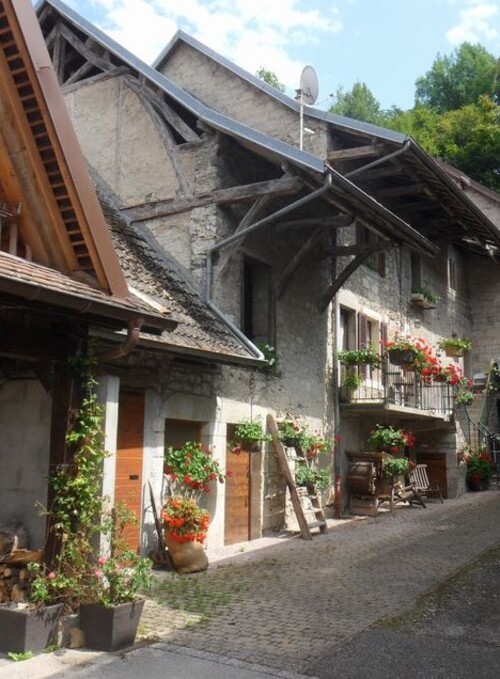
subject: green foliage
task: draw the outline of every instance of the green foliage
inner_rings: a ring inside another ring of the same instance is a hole
[[[380,108],[380,104],[365,83],[358,82],[355,83],[350,91],[344,91],[342,87],[338,88],[335,95],[335,103],[330,107],[329,112],[333,113],[376,125],[381,125],[384,121],[384,115]]]
[[[404,475],[408,473],[409,469],[409,462],[407,458],[389,457],[391,458],[386,458],[383,462],[383,472],[384,476],[389,477],[400,475]]]
[[[275,347],[272,346],[265,342],[260,342],[256,344],[258,349],[263,353],[264,359],[267,363],[269,368],[276,370],[279,360],[279,358]]]
[[[441,349],[445,349],[448,347],[454,347],[458,349],[469,350],[472,346],[472,340],[465,338],[451,337],[444,338],[439,342],[439,346]]]
[[[357,389],[362,383],[362,379],[354,368],[350,368],[345,371],[342,382],[342,386],[348,389]]]
[[[7,654],[8,658],[14,662],[19,662],[33,658],[33,654],[30,650],[25,652],[18,652],[20,653],[12,652],[8,652]]]
[[[285,92],[285,85],[280,82],[278,78],[274,72],[262,66],[257,69],[256,74],[257,76],[268,84],[275,88],[281,92]]]
[[[405,447],[413,447],[415,443],[415,437],[410,433],[400,428],[396,428],[391,425],[385,425],[377,424],[370,434],[368,440],[369,446],[375,450],[396,453],[403,451]]]
[[[328,453],[331,447],[330,442],[317,434],[311,433],[306,425],[298,421],[297,418],[290,416],[278,423],[279,437],[285,446],[295,447],[300,449],[308,457],[315,457],[319,453]]]
[[[272,436],[264,433],[263,424],[258,420],[248,420],[238,424],[235,429],[234,436],[235,442],[238,444],[245,443],[249,444],[258,443],[262,441],[272,441]]]
[[[466,475],[468,480],[489,480],[492,474],[492,463],[489,454],[484,451],[475,451],[468,446],[464,452],[464,459],[466,462],[467,468]]]
[[[442,56],[438,55],[431,68],[426,75],[416,79],[416,106],[423,106],[442,114],[472,104],[476,104],[480,97],[484,95],[491,98],[495,103],[500,103],[499,63],[495,57],[479,44],[474,45],[466,41],[449,56]]]
[[[473,392],[472,392],[467,389],[463,388],[459,388],[453,395],[455,406],[464,405],[471,405],[474,400],[474,396]]]
[[[366,347],[355,350],[345,350],[337,352],[337,357],[341,364],[350,366],[357,365],[370,365],[374,367],[379,367],[381,364],[381,357],[378,353],[373,345],[369,345]]]
[[[438,295],[427,288],[422,286],[412,289],[412,294],[419,294],[423,295],[424,299],[431,303],[436,304],[440,301],[439,295]]]
[[[209,449],[198,442],[187,442],[180,448],[169,447],[165,454],[166,472],[169,476],[176,493],[187,496],[195,497],[201,492],[210,493],[210,483],[216,480],[223,484],[225,477],[218,462],[214,460]]]
[[[321,491],[327,490],[331,484],[331,480],[329,470],[325,468],[320,468],[315,464],[311,464],[299,459],[296,464],[295,479],[298,486],[313,486]]]
[[[76,610],[81,602],[101,603],[107,605],[133,600],[139,588],[147,583],[151,562],[128,549],[123,538],[123,531],[134,515],[121,504],[110,511],[106,497],[101,496],[103,465],[105,457],[103,426],[104,412],[97,399],[97,382],[92,371],[95,362],[90,358],[80,363],[85,394],[80,408],[75,415],[73,424],[66,437],[67,446],[73,452],[72,463],[57,468],[49,479],[53,494],[52,506],[44,511],[50,519],[51,530],[59,549],[50,567],[36,563],[30,564],[30,598],[32,602],[45,604],[63,602],[68,610]],[[97,546],[102,535],[110,549],[110,556],[100,556]]]

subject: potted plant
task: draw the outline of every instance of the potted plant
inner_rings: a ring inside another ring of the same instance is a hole
[[[362,383],[362,379],[358,373],[355,367],[350,366],[345,369],[342,379],[341,387],[342,389],[341,394],[341,398],[346,401],[349,402],[353,400],[356,391]]]
[[[278,423],[278,429],[279,437],[284,446],[289,447],[293,447],[300,446],[302,433],[304,429],[304,427],[295,417],[289,416],[286,419],[282,420]]]
[[[429,379],[433,374],[439,370],[440,365],[438,360],[429,344],[422,338],[414,338],[409,335],[404,336],[400,335],[396,335],[394,339],[384,344],[385,349],[388,354],[390,363],[394,365],[399,365],[406,369],[411,369],[422,375],[424,378]]]
[[[468,446],[464,452],[463,457],[466,463],[466,479],[469,490],[476,491],[486,490],[489,486],[492,473],[492,461],[490,456],[485,450],[475,451]]]
[[[262,447],[262,442],[271,441],[272,437],[264,432],[262,423],[258,420],[247,420],[236,425],[233,436],[233,440],[230,442],[231,450],[234,454],[239,454],[243,450],[250,452],[259,452]]]
[[[10,602],[0,604],[0,652],[24,653],[41,651],[55,642],[58,625],[60,620],[63,606],[61,602],[47,600],[38,604],[33,601],[23,602]]]
[[[396,428],[391,425],[387,425],[377,424],[370,434],[368,439],[368,443],[371,448],[380,452],[384,451],[389,453],[396,454],[403,452],[405,448],[409,448],[415,445],[415,436],[401,428]]]
[[[436,307],[440,299],[439,295],[436,294],[428,289],[424,287],[419,287],[412,290],[411,297],[411,302],[416,305],[423,309],[432,309]]]
[[[386,478],[393,478],[399,476],[405,476],[409,471],[409,460],[405,457],[398,457],[388,456],[384,459],[382,469],[383,469],[383,473]]]
[[[365,365],[369,365],[373,367],[380,367],[381,363],[381,357],[372,345],[369,345],[363,348],[354,350],[342,350],[337,353],[337,357],[340,363],[346,366]]]
[[[472,404],[474,400],[474,393],[469,390],[465,388],[459,388],[456,392],[455,390],[453,397],[455,406],[459,406],[462,405],[467,406]]]
[[[446,355],[449,357],[460,357],[464,355],[464,352],[470,350],[472,346],[472,341],[467,338],[459,338],[455,335],[447,338],[443,338],[439,343],[439,347],[444,350]]]
[[[329,470],[325,468],[320,468],[315,464],[309,464],[304,460],[298,460],[296,464],[295,474],[295,478],[297,486],[305,486],[313,493],[316,489],[322,491],[326,491],[331,484],[331,480]]]
[[[179,448],[169,447],[165,454],[165,470],[168,476],[172,496],[167,501],[163,509],[163,515],[165,530],[165,540],[174,568],[181,573],[196,572],[207,569],[208,563],[203,544],[208,526],[208,513],[198,506],[198,501],[204,493],[210,493],[214,480],[223,483],[226,477],[219,464],[213,457],[210,450],[198,442],[186,442]],[[177,539],[181,535],[189,535],[188,539]],[[172,531],[171,528],[181,529],[185,525],[185,532],[177,530]],[[175,525],[169,520],[170,515],[173,520]],[[194,530],[199,523],[199,530]]]
[[[209,512],[199,507],[193,499],[180,496],[174,496],[167,499],[162,510],[165,540],[174,567],[180,574],[203,571],[208,567],[208,559],[203,548],[203,544],[206,539],[209,523]]]
[[[149,583],[151,562],[128,549],[123,539],[123,531],[131,521],[132,513],[120,505],[110,510],[107,499],[102,494],[103,463],[107,454],[104,448],[103,411],[97,400],[97,383],[91,371],[95,362],[92,358],[75,361],[83,371],[84,395],[81,407],[74,415],[74,422],[66,437],[67,446],[73,450],[72,462],[56,469],[49,479],[53,494],[52,504],[46,511],[49,521],[51,536],[59,547],[49,564],[31,564],[30,596],[32,601],[42,604],[48,601],[62,603],[66,612],[79,612],[87,646],[101,650],[114,650],[133,644],[144,600],[138,602],[139,590]],[[107,544],[105,555],[100,551],[99,544]],[[85,611],[86,605],[91,605],[91,610]],[[99,629],[99,635],[94,635],[94,629]]]

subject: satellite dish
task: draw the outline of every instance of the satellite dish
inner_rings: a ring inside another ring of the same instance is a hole
[[[318,79],[315,71],[312,66],[305,66],[301,74],[300,81],[300,89],[303,102],[308,105],[312,105],[316,102],[319,90],[318,83]]]

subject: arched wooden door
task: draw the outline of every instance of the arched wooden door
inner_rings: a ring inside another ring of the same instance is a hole
[[[120,392],[119,405],[115,486],[115,504],[122,502],[135,514],[137,521],[135,525],[128,526],[125,531],[124,537],[131,550],[138,551],[140,546],[140,527],[142,512],[142,480],[143,458],[144,424],[144,392],[128,392]]]

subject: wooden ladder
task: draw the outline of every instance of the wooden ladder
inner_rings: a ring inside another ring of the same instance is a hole
[[[306,488],[301,487],[297,488],[284,447],[279,437],[279,432],[277,424],[273,416],[268,414],[267,419],[267,428],[271,433],[275,450],[287,485],[289,489],[293,508],[296,515],[299,526],[300,532],[302,538],[308,540],[312,539],[311,528],[319,528],[321,533],[325,533],[327,525],[319,495],[315,492],[311,492]],[[298,450],[298,458],[303,457],[302,451]]]

